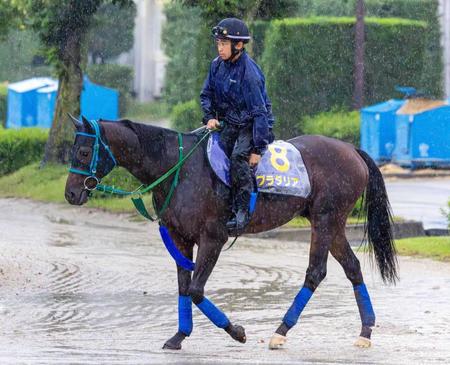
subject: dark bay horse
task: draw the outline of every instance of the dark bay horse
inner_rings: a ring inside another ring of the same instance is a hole
[[[384,281],[394,283],[398,279],[396,253],[392,233],[392,218],[383,178],[377,166],[367,154],[351,145],[331,138],[306,135],[289,140],[302,154],[310,179],[312,191],[308,198],[261,194],[246,233],[255,233],[273,229],[286,223],[296,216],[306,217],[311,223],[311,239],[309,263],[304,283],[271,339],[269,347],[275,349],[283,345],[288,331],[295,325],[302,311],[327,272],[327,261],[329,252],[341,265],[352,284],[362,323],[362,329],[355,346],[369,347],[372,328],[375,323],[375,316],[358,261],[345,236],[346,219],[359,197],[364,194],[364,207],[369,250],[374,254],[379,270]],[[244,328],[231,323],[227,316],[204,295],[204,287],[228,238],[226,224],[230,211],[226,189],[213,173],[206,158],[204,142],[185,163],[181,169],[179,184],[161,218],[177,247],[184,256],[192,260],[194,244],[198,246],[194,274],[177,265],[179,294],[179,327],[177,333],[164,344],[165,349],[181,349],[181,343],[192,331],[192,302],[217,326],[223,329],[235,340],[244,343],[246,339]],[[110,160],[115,158],[117,165],[122,166],[144,184],[150,184],[178,162],[178,133],[168,129],[121,120],[116,122],[98,121],[99,132],[102,142],[110,149],[100,148],[98,158],[99,163],[95,172],[96,178],[101,179],[114,167]],[[95,153],[91,140],[95,133],[91,123],[83,118],[82,122],[74,121],[77,133],[73,149],[72,164],[90,166]],[[70,204],[82,205],[87,201],[89,194],[85,184],[86,176],[70,172],[66,184],[65,197]],[[153,191],[156,210],[160,209],[171,186],[171,177]],[[199,138],[193,134],[183,134],[184,151],[190,151]]]

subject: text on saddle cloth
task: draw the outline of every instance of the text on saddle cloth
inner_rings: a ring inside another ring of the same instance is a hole
[[[311,188],[308,174],[300,152],[297,148],[290,143],[278,139],[268,146],[267,150],[263,155],[255,174],[259,192],[296,196],[305,198],[310,194]],[[230,162],[220,145],[220,133],[212,133],[208,141],[207,152],[209,162],[217,177],[228,186],[231,186],[230,167]]]

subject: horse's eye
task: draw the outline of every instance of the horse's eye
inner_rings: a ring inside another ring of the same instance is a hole
[[[86,151],[82,151],[81,153],[83,157],[86,157],[90,154]]]

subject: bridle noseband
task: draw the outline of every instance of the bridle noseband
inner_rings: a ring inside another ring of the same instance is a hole
[[[86,164],[82,163],[78,163],[80,168],[76,168],[73,166],[76,161],[76,156],[72,156],[72,163],[69,172],[86,176],[84,183],[84,189],[90,191],[95,190],[101,179],[96,176],[99,167],[102,169],[106,167],[110,169],[104,172],[104,176],[118,164],[107,143],[104,142],[101,136],[101,131],[100,126],[97,120],[92,120],[87,122],[95,132],[93,134],[82,132],[76,132],[76,137],[81,136],[94,139],[92,149],[92,157],[90,162]],[[107,156],[110,161],[100,159],[100,149],[103,148],[108,153]],[[91,179],[92,179],[94,183],[93,187],[88,184]]]

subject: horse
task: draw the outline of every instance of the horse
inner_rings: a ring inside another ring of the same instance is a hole
[[[281,226],[297,216],[307,217],[311,225],[311,236],[309,262],[303,284],[270,340],[269,349],[278,349],[285,344],[288,332],[297,322],[303,309],[327,273],[327,261],[329,252],[338,261],[352,285],[361,320],[361,331],[354,345],[361,347],[371,347],[372,328],[375,324],[375,315],[358,260],[350,246],[345,233],[346,219],[359,198],[363,199],[364,224],[368,251],[374,256],[383,281],[394,284],[398,279],[398,265],[392,230],[393,223],[390,206],[381,172],[367,153],[345,142],[323,136],[303,135],[287,140],[301,152],[310,179],[311,191],[307,198],[292,196],[260,193],[250,222],[245,230],[246,234],[262,232]],[[177,264],[178,292],[178,314],[179,324],[177,332],[165,342],[163,349],[179,350],[193,329],[192,302],[218,327],[226,331],[235,341],[246,343],[245,327],[232,323],[227,316],[205,296],[204,287],[228,238],[226,223],[231,213],[229,191],[210,168],[204,141],[184,163],[180,171],[178,184],[164,213],[160,217],[179,251],[188,259],[193,260],[193,247],[197,245],[194,273]],[[116,164],[126,169],[143,184],[149,184],[162,175],[179,161],[179,133],[170,129],[136,123],[125,119],[117,121],[99,120],[95,132],[92,123],[83,118],[81,122],[72,117],[76,132],[72,153],[72,165],[92,166],[93,158],[98,166],[88,177],[73,170],[68,174],[65,190],[65,198],[72,205],[82,205],[87,201],[91,190]],[[171,177],[153,189],[154,206],[157,212],[162,206],[171,187]],[[199,136],[193,133],[182,133],[184,151],[190,151],[198,144]],[[101,143],[100,150],[91,143],[96,132]]]

